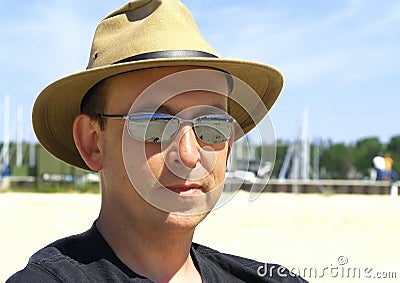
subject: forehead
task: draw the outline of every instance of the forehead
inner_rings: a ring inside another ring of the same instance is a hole
[[[150,105],[155,107],[167,104],[171,107],[185,107],[185,104],[190,105],[194,104],[198,105],[202,104],[207,105],[221,105],[221,107],[226,108],[228,91],[228,81],[225,73],[210,69],[200,69],[192,67],[167,67],[157,68],[135,71],[118,75],[108,79],[108,111],[116,111],[129,110],[131,107],[139,109]]]

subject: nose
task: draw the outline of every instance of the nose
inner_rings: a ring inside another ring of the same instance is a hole
[[[167,145],[166,151],[162,150],[166,153],[165,158],[165,164],[174,175],[184,179],[198,180],[207,176],[215,166],[216,158],[214,150],[210,146],[202,147],[198,141],[192,125],[183,125],[179,130],[173,141]]]
[[[179,163],[183,165],[188,168],[195,168],[200,160],[200,152],[201,148],[197,141],[196,135],[195,135],[194,131],[190,125],[184,125],[179,131],[177,137],[177,154],[174,161],[175,163]]]

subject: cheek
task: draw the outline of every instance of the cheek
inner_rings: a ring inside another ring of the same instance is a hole
[[[120,138],[115,134],[114,133],[110,133],[106,131],[103,141],[102,153],[103,157],[103,168],[108,170],[113,171],[116,169],[120,170],[121,167],[123,167],[122,156],[122,142]],[[119,132],[119,136],[121,135]]]
[[[117,190],[122,192],[121,188],[125,188],[129,181],[125,168],[123,160],[122,145],[121,139],[119,139],[115,136],[108,136],[104,139],[103,146],[103,153],[102,151],[103,159],[103,173],[105,177],[103,179],[106,188],[120,188]]]
[[[165,164],[164,158],[162,154],[158,148],[156,148],[156,146],[151,145],[146,147],[146,157],[147,159],[145,167],[148,169],[146,170],[150,169],[151,173],[157,178],[159,178],[164,168]]]
[[[132,184],[136,189],[146,188],[152,187],[156,185],[162,170],[164,166],[162,155],[157,147],[153,145],[148,145],[135,141],[131,139],[127,139],[124,143],[123,150],[123,164],[125,167],[128,176]]]
[[[228,149],[227,147],[222,150],[216,152],[216,160],[214,168],[212,172],[216,179],[220,181],[224,179],[225,177],[226,166],[227,160]]]

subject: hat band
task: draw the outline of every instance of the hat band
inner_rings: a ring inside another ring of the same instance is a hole
[[[199,57],[214,58],[218,58],[218,57],[210,53],[194,50],[167,50],[165,51],[160,51],[145,53],[126,58],[119,61],[113,64],[116,64],[125,63],[129,62],[145,60],[157,59],[166,58],[188,58]]]

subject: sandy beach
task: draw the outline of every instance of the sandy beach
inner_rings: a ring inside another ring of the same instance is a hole
[[[394,199],[389,196],[367,195],[341,195],[325,196],[314,194],[298,194],[264,193],[256,200],[250,203],[248,193],[240,191],[227,203],[211,213],[207,219],[199,225],[195,237],[195,241],[222,251],[256,259],[263,262],[272,262],[281,264],[312,282],[398,282],[400,277],[399,257],[400,253],[400,198]],[[0,251],[0,282],[4,281],[9,275],[25,266],[30,255],[47,244],[59,238],[84,231],[89,228],[97,216],[100,205],[100,195],[90,194],[43,194],[21,193],[0,193]],[[262,277],[263,268],[259,269]]]

